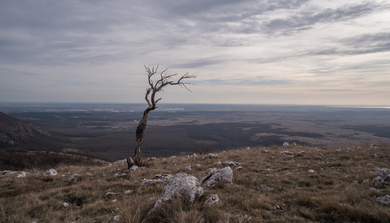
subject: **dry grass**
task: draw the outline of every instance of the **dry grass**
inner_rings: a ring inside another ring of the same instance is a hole
[[[190,158],[184,156],[171,159],[167,158],[149,162],[148,169],[136,171],[123,176],[126,166],[79,166],[75,167],[60,165],[57,169],[58,175],[44,178],[42,170],[25,170],[31,174],[24,178],[17,178],[4,176],[0,178],[0,222],[7,222],[129,222],[333,222],[390,222],[390,209],[374,203],[374,197],[390,194],[390,187],[378,186],[379,191],[372,191],[371,179],[376,176],[371,172],[378,168],[389,168],[390,158],[388,154],[390,145],[377,145],[378,148],[369,150],[367,145],[361,148],[353,147],[348,152],[345,146],[340,152],[334,148],[292,147],[284,148],[276,146],[267,148],[258,147],[249,149],[233,150],[219,153],[217,158],[210,159],[205,157]],[[213,189],[205,189],[204,195],[216,193],[221,200],[219,204],[205,208],[199,203],[188,205],[178,200],[160,209],[152,215],[147,215],[165,186],[164,185],[144,186],[139,183],[142,178],[151,178],[156,174],[173,174],[186,172],[200,179],[208,172],[216,161],[236,161],[242,164],[243,169],[237,170],[233,166],[234,184],[219,184]],[[65,180],[74,173],[82,175],[73,182],[67,184]],[[294,157],[283,156],[280,152],[287,150],[292,152]],[[284,208],[283,213],[275,210],[276,204]],[[125,190],[134,190],[130,195],[124,195]],[[184,168],[189,165],[193,166],[190,172]],[[113,220],[116,215],[122,215],[120,220]],[[264,185],[274,189],[269,190],[259,185]],[[363,183],[364,179],[369,179],[371,183]],[[68,207],[63,207],[63,202],[69,203]],[[117,194],[105,195],[109,191]],[[202,167],[195,167],[198,163]],[[309,173],[312,168],[315,172]],[[367,167],[367,163],[373,163]]]

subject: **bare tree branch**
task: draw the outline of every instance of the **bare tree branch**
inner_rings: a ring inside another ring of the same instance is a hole
[[[156,94],[161,91],[169,85],[178,85],[185,88],[190,91],[186,85],[191,83],[187,83],[181,82],[185,79],[196,78],[196,75],[190,75],[188,72],[175,81],[169,80],[178,75],[177,73],[173,74],[166,74],[167,69],[163,70],[159,75],[159,79],[155,82],[153,82],[152,77],[157,73],[159,66],[150,68],[144,65],[145,69],[148,74],[148,83],[150,87],[146,89],[145,99],[149,106],[144,112],[142,120],[139,123],[136,132],[136,146],[134,154],[134,162],[130,156],[127,160],[129,169],[133,165],[142,165],[141,152],[140,147],[142,143],[143,139],[144,131],[146,127],[147,122],[147,118],[150,111],[154,110],[158,107],[156,105],[162,98],[155,99]]]

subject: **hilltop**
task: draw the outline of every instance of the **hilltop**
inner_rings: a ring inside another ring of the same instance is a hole
[[[25,169],[25,173],[19,172],[2,172],[0,179],[0,218],[2,222],[159,222],[390,222],[390,210],[386,195],[390,195],[390,189],[387,178],[390,158],[389,154],[390,144],[370,145],[357,146],[324,147],[290,146],[255,147],[235,149],[210,155],[206,154],[187,155],[168,158],[150,159],[145,167],[128,173],[125,163],[107,164],[100,166],[78,165],[60,165],[55,169],[58,174],[45,176],[45,171],[34,169]],[[155,184],[142,184],[144,178],[151,179],[157,175],[185,173],[189,174],[200,180],[213,168],[220,169],[226,167],[222,164],[231,160],[231,167],[233,174],[233,183],[219,182],[212,188],[203,186],[203,197],[215,193],[219,198],[219,203],[204,206],[201,198],[192,204],[178,199],[162,207],[155,212],[148,214],[161,194],[168,181],[161,181]],[[72,180],[67,181],[72,175],[76,177]]]

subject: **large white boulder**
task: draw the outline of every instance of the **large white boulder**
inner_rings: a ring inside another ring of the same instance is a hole
[[[179,197],[187,202],[192,203],[197,199],[203,194],[203,188],[201,187],[197,178],[188,174],[184,173],[177,173],[172,180],[168,185],[166,185],[162,193],[149,213],[152,213],[166,203],[171,201],[174,199]]]
[[[229,166],[221,169],[212,168],[210,171],[206,176],[202,178],[200,182],[202,186],[210,187],[214,187],[218,181],[223,181],[227,183],[232,183],[233,181],[233,172],[232,170]]]

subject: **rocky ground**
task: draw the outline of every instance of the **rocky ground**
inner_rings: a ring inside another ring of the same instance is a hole
[[[366,145],[346,147],[308,147],[291,144],[282,146],[245,148],[212,154],[189,154],[184,156],[161,158],[150,158],[145,167],[133,167],[129,171],[125,162],[120,161],[102,166],[71,166],[63,164],[54,169],[43,171],[36,169],[27,169],[23,171],[0,171],[0,221],[5,222],[186,222],[390,222],[390,169],[389,145]]]

